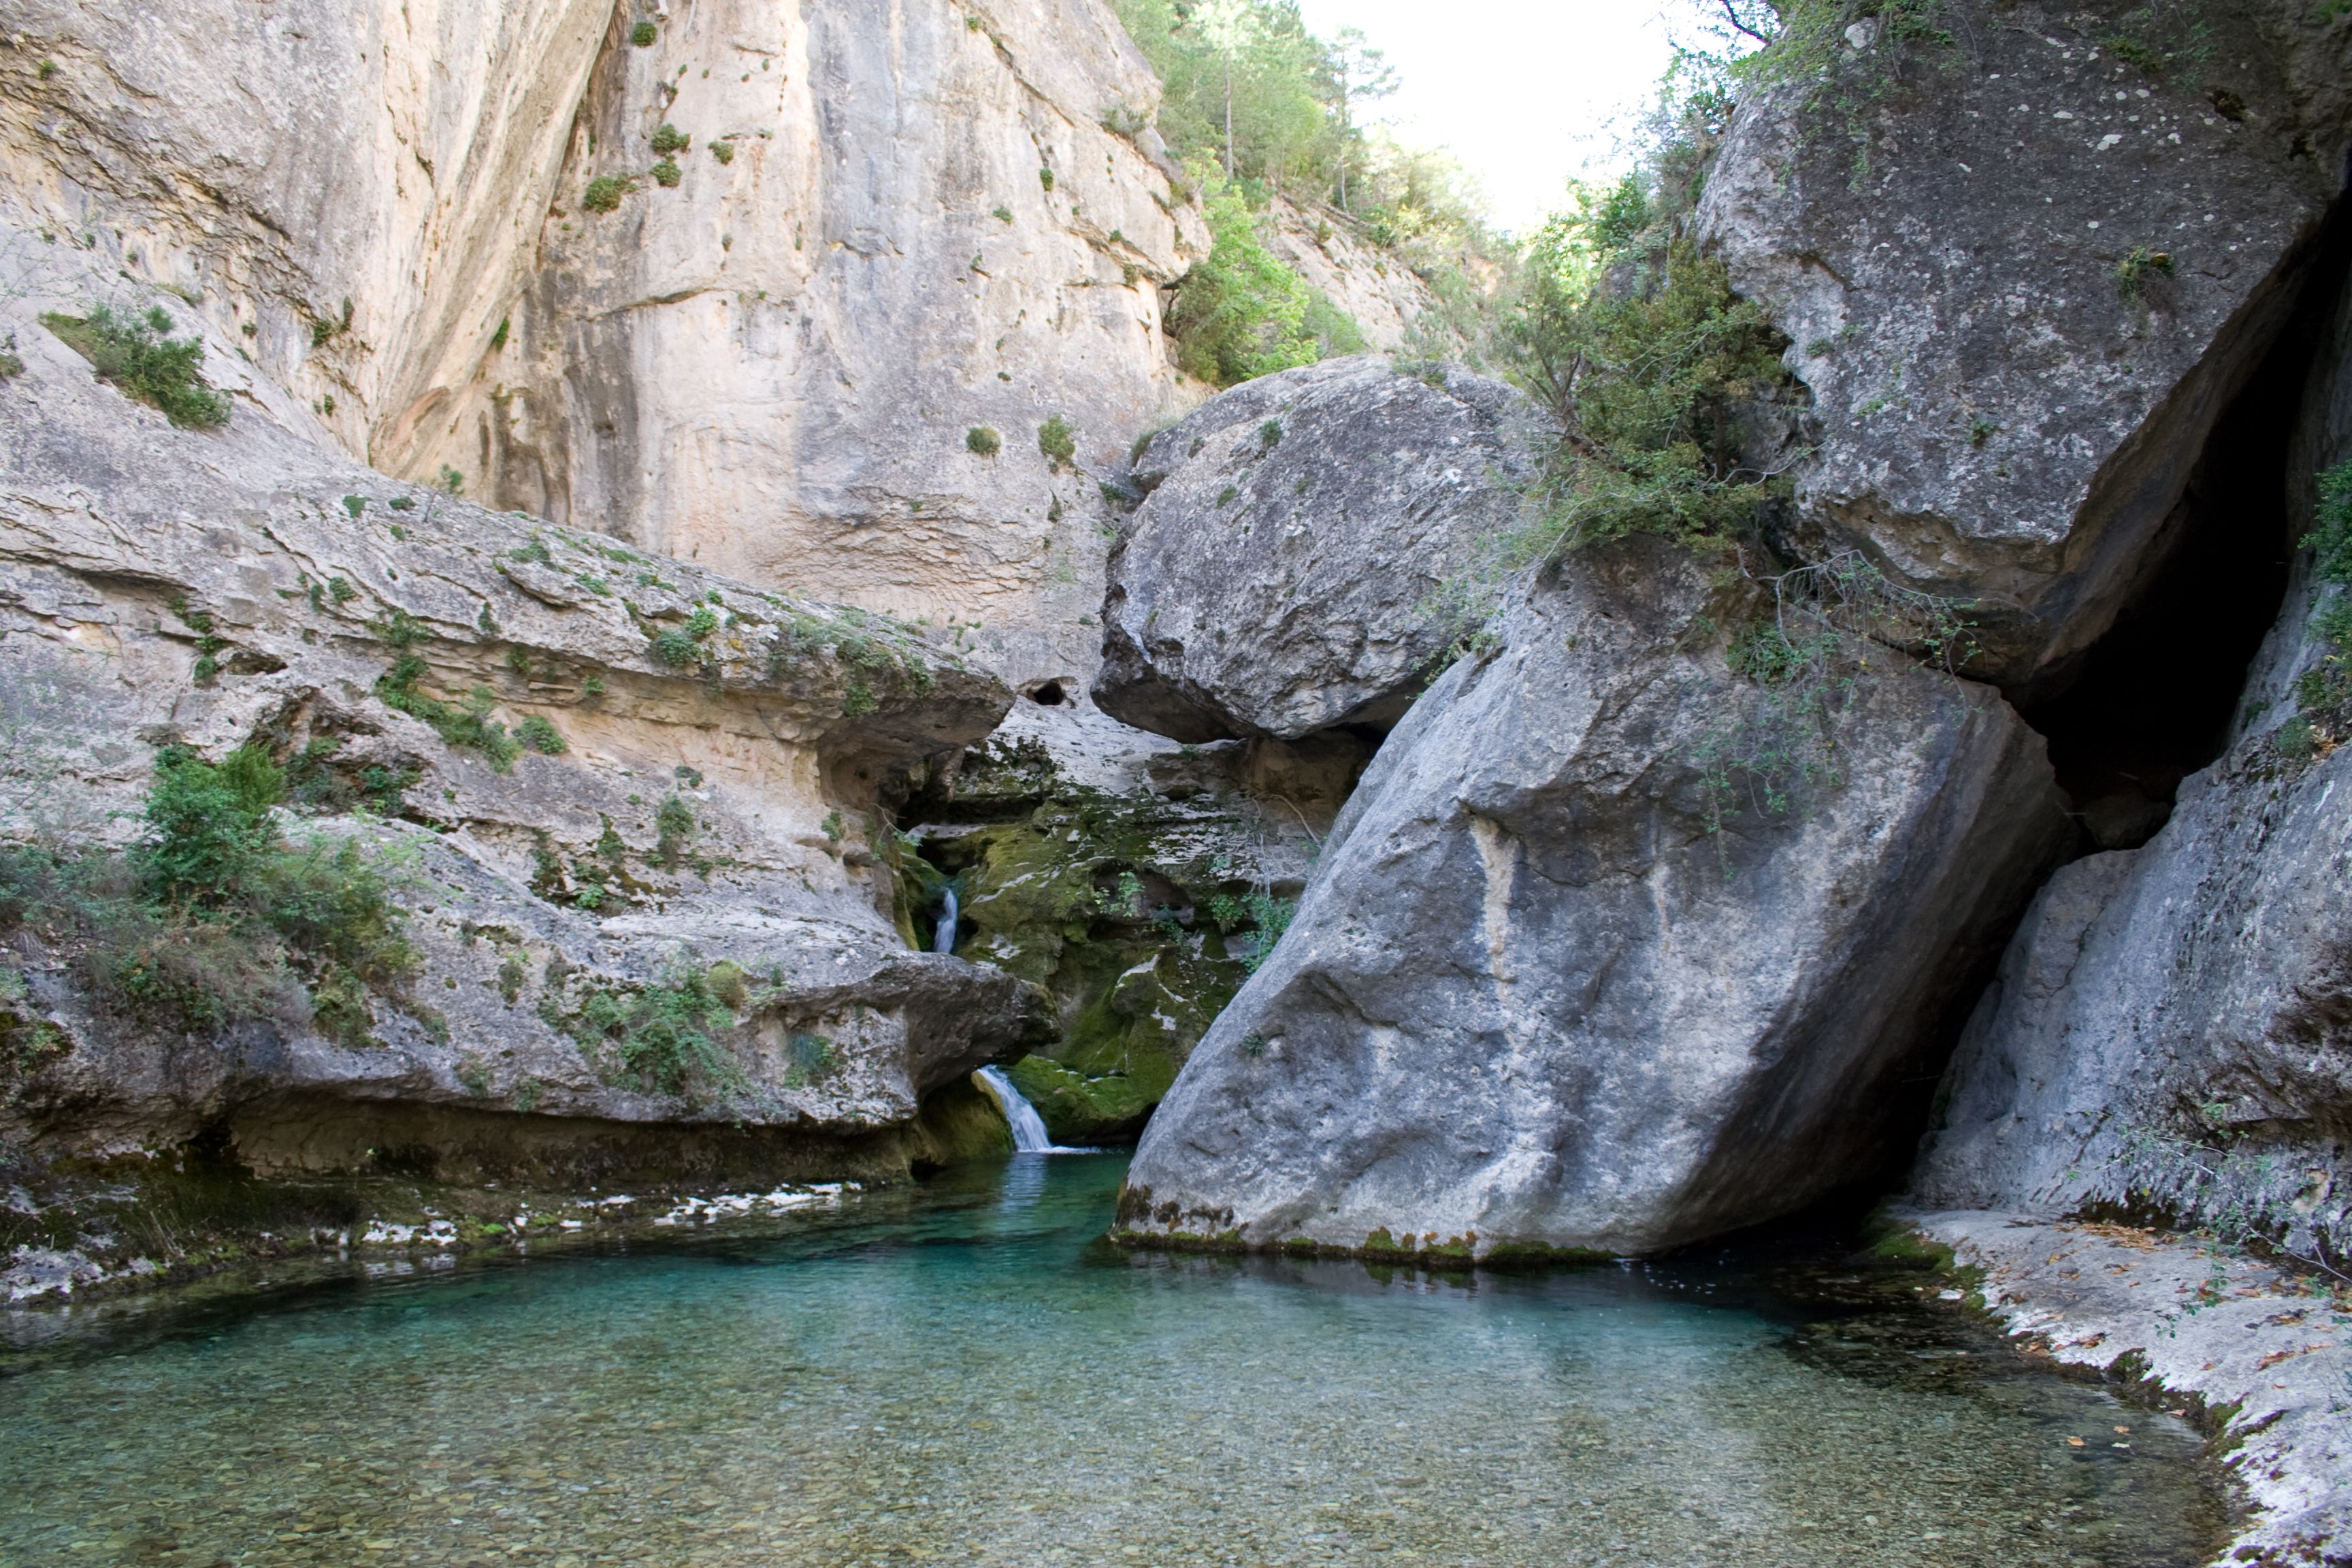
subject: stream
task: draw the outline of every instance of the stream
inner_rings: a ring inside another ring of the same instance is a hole
[[[1125,1161],[1104,1154],[1015,1158],[730,1233],[331,1283],[228,1310],[175,1309],[35,1336],[0,1353],[0,1564],[1261,1564],[1634,1565],[2189,1568],[2220,1544],[2226,1521],[2188,1424],[2031,1368],[1975,1321],[1917,1297],[1920,1278],[1818,1243],[1539,1275],[1433,1275],[1341,1262],[1129,1255],[1102,1243]]]

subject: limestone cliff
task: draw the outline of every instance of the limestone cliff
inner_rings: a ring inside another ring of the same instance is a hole
[[[2263,1234],[2304,1258],[2345,1258],[2352,1245],[2352,920],[2342,847],[2352,824],[2352,751],[2341,747],[2324,673],[2345,656],[2321,616],[2347,590],[2319,578],[2307,553],[2250,679],[2225,752],[2185,784],[2171,819],[2142,847],[2090,857],[2064,868],[2042,891],[1981,1001],[1953,1062],[1939,1124],[1924,1151],[1914,1186],[1926,1205],[2063,1214],[2093,1203],[2156,1203],[2229,1234]],[[2318,325],[2318,348],[2289,463],[2298,536],[2315,521],[2314,476],[2352,459],[2352,289]]]
[[[8,0],[0,18],[0,169],[30,220],[97,247],[110,265],[173,290],[315,412],[353,456],[418,482],[454,470],[473,495],[782,588],[806,588],[894,613],[986,623],[986,654],[1017,678],[1085,672],[1093,643],[1074,623],[1098,596],[1096,471],[1181,395],[1161,344],[1156,289],[1182,271],[1201,229],[1150,125],[1159,87],[1106,8],[1091,0],[759,6],[741,0],[648,10],[550,0],[478,6],[285,4],[259,16],[225,0],[166,8]],[[1040,451],[1039,426],[1058,415],[1076,429],[1070,460]],[[967,448],[976,427],[998,433],[998,454]]]

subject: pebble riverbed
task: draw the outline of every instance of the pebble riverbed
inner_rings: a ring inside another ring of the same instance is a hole
[[[1835,1247],[1517,1276],[1425,1274],[1344,1263],[1126,1255],[1100,1243],[1124,1161],[1108,1156],[1024,1157],[729,1234],[722,1224],[674,1243],[333,1284],[230,1312],[146,1315],[134,1331],[56,1336],[0,1362],[0,1564],[652,1564],[658,1565],[1417,1563],[1510,1568],[1634,1565],[2161,1568],[2201,1563],[2228,1525],[2187,1423],[2019,1362],[1990,1331]]]

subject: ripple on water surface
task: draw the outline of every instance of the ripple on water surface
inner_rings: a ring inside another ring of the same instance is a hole
[[[2198,1441],[2183,1424],[2022,1367],[1979,1331],[1852,1272],[1748,1260],[1451,1279],[1340,1264],[1125,1257],[1098,1245],[1123,1161],[1028,1158],[888,1194],[758,1239],[481,1268],[425,1284],[354,1286],[273,1309],[19,1360],[0,1388],[0,1563],[222,1563],[1034,1564],[1387,1563],[1564,1565],[2189,1565],[2218,1543],[2222,1521],[2193,1463]]]

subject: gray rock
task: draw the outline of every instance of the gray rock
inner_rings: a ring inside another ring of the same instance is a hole
[[[301,408],[213,337],[203,363],[235,405],[225,429],[185,431],[107,385],[37,318],[107,285],[67,272],[76,253],[62,246],[28,291],[0,298],[0,327],[25,363],[0,391],[0,838],[80,851],[132,837],[160,745],[179,742],[215,759],[249,740],[314,757],[348,798],[369,767],[411,778],[394,821],[339,813],[331,799],[285,824],[289,838],[365,837],[403,861],[401,900],[424,964],[404,994],[373,997],[367,1043],[355,1047],[315,1033],[299,1002],[210,1039],[158,1037],[97,1012],[71,982],[70,952],[21,929],[0,981],[0,1037],[39,1047],[1,1053],[0,1138],[51,1153],[107,1155],[164,1148],[224,1122],[257,1167],[346,1168],[384,1146],[466,1151],[468,1159],[720,1169],[734,1155],[884,1142],[911,1122],[925,1092],[1040,1040],[1051,1016],[1036,991],[1005,973],[914,948],[891,918],[896,890],[876,805],[885,783],[988,734],[1013,699],[943,643],[886,617],[761,591],[684,563],[388,479],[334,451]],[[733,1071],[663,1093],[629,1070],[590,1013],[597,996],[624,999],[726,959],[752,982],[715,1036]],[[404,650],[425,663],[415,689],[460,705],[477,692],[492,724],[548,724],[559,754],[525,750],[505,769],[386,702],[380,681]],[[664,848],[661,807],[674,799],[689,823]]]
[[[2306,26],[2302,0],[2221,0],[2190,7],[2146,7],[2113,23],[2054,5],[1953,0],[1937,13],[1949,40],[1836,50],[1826,83],[1792,82],[1741,106],[1707,187],[1700,220],[1741,293],[1763,301],[1792,342],[1785,362],[1813,390],[1819,457],[1799,477],[1811,555],[1861,543],[1915,585],[1981,601],[1987,673],[2009,686],[2053,669],[2094,641],[2167,560],[2188,475],[2223,406],[2252,374],[2294,302],[2323,212],[2341,188],[2352,124],[2352,33]],[[2190,50],[2158,72],[2127,63],[2126,37],[2147,51]]]
[[[1959,981],[1999,941],[2067,830],[2038,737],[1989,690],[1874,657],[1833,729],[1843,783],[1809,788],[1785,815],[1749,806],[1708,832],[1706,739],[1757,710],[1758,692],[1726,666],[1721,632],[1756,607],[1707,586],[1707,565],[1650,540],[1580,553],[1508,614],[1501,654],[1456,664],[1391,734],[1337,826],[1289,932],[1197,1048],[1139,1149],[1119,1216],[1129,1232],[1347,1247],[1451,1246],[1479,1256],[1522,1246],[1633,1252],[1672,1246],[1790,1211],[1880,1165],[1906,1080],[1923,1073]]]
[[[2337,1315],[2333,1331],[2308,1275],[2267,1259],[2217,1249],[2207,1240],[2114,1225],[2034,1224],[2009,1213],[1958,1211],[1900,1215],[1929,1237],[1954,1249],[1956,1263],[1973,1273],[1974,1300],[2032,1352],[2126,1384],[2166,1390],[2165,1404],[2196,1402],[2212,1425],[2210,1454],[2251,1506],[2236,1511],[2213,1563],[2343,1562],[2340,1543],[2352,1536],[2352,1403],[2344,1398],[2352,1363]],[[2103,1436],[2088,1439],[2095,1451],[2114,1440]]]
[[[1225,392],[1145,446],[1135,465],[1135,480],[1150,490],[1111,565],[1096,701],[1117,718],[1185,742],[1261,734],[1293,739],[1341,723],[1393,724],[1445,653],[1451,637],[1426,603],[1443,580],[1476,558],[1479,545],[1512,525],[1530,464],[1517,427],[1525,404],[1507,384],[1450,367],[1427,383],[1394,370],[1382,359],[1361,355],[1263,377]]]
[[[2311,632],[2314,609],[2342,588],[2315,586],[2306,560],[2253,669],[2230,750],[2182,785],[2170,821],[2144,847],[2066,866],[2037,900],[1978,1007],[1951,1065],[1939,1119],[1914,1177],[1919,1201],[1929,1206],[2063,1213],[2094,1201],[2154,1200],[2204,1224],[2263,1232],[2302,1255],[2352,1246],[2352,885],[2345,878],[2344,846],[2352,826],[2352,752],[2322,730],[2304,760],[2279,747],[2277,731],[2297,718],[2297,677],[2329,650]],[[2289,464],[2302,523],[2310,522],[2314,474],[2352,457],[2352,291],[2326,328]]]

